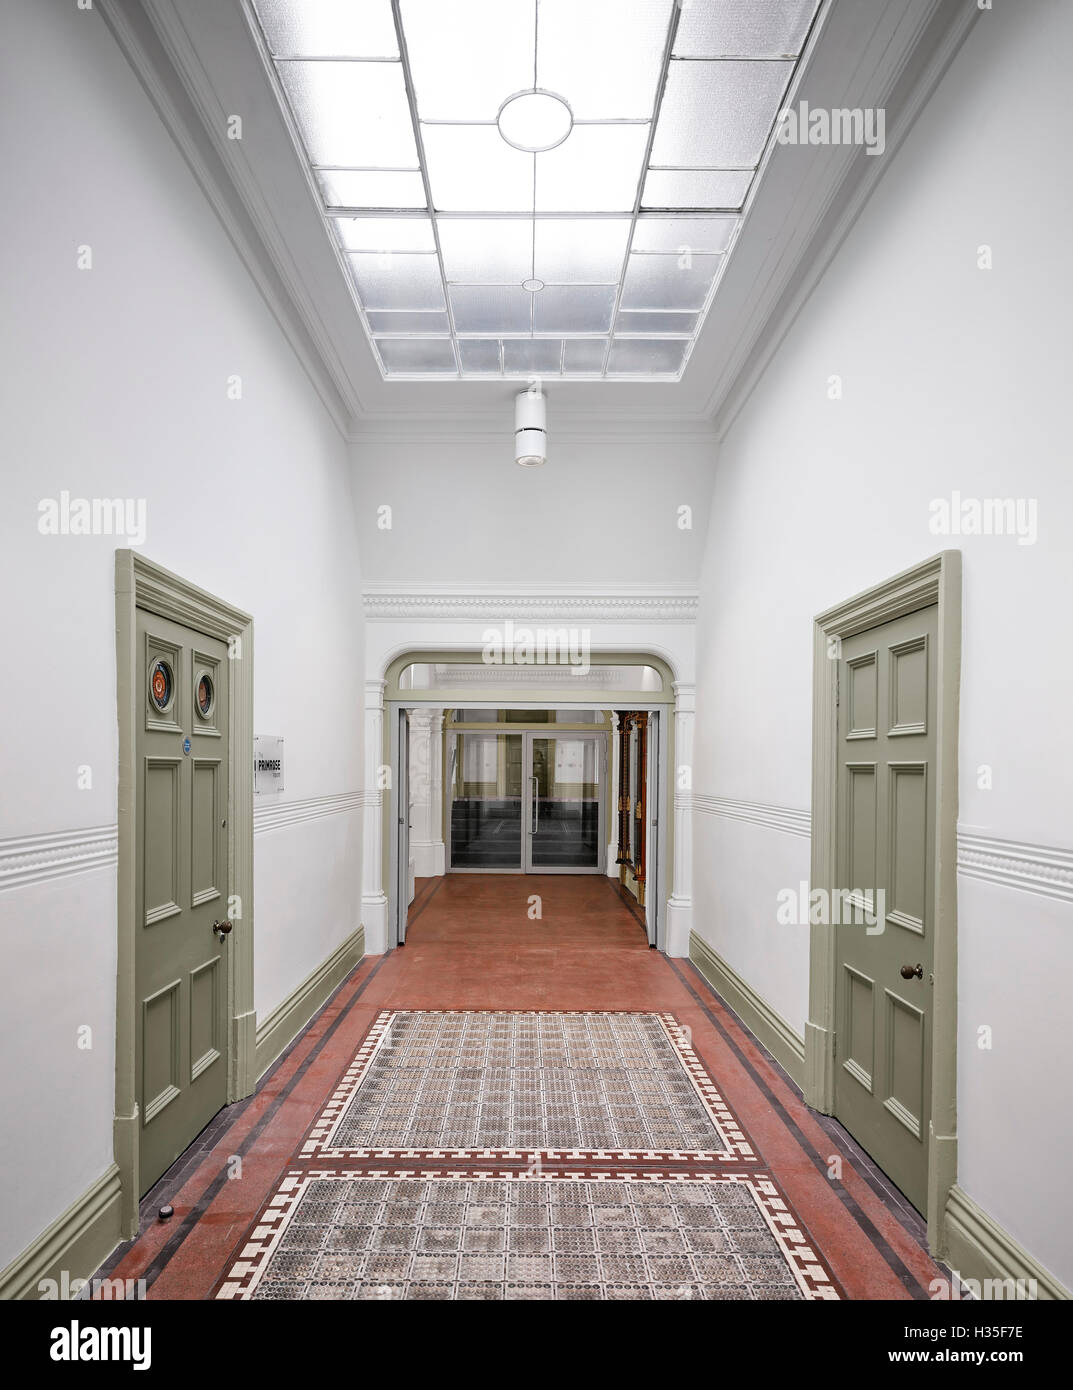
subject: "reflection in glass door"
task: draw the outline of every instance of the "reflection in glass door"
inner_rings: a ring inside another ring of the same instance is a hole
[[[549,736],[531,731],[514,733],[459,731],[449,740],[447,782],[449,790],[450,866],[452,870],[469,870],[550,873],[602,873],[606,850],[605,810],[606,738],[603,734],[566,733]]]
[[[549,737],[531,735],[527,735],[529,757],[527,764],[530,798],[526,843],[526,869],[530,872],[600,872],[601,860],[604,737],[562,735]]]
[[[523,734],[460,732],[453,736],[449,771],[450,801],[450,854],[452,869],[522,870],[523,783]]]

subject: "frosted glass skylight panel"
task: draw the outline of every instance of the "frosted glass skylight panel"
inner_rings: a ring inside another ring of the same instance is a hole
[[[608,342],[606,338],[598,339],[580,339],[564,341],[563,364],[563,374],[573,373],[586,374],[598,374],[602,373]]]
[[[442,284],[437,259],[434,255],[406,254],[352,253],[348,257],[363,306],[367,309],[404,310],[443,309],[445,305]]]
[[[536,155],[536,207],[538,212],[632,212],[641,175],[649,125],[585,125],[574,127],[568,139],[556,148]]]
[[[629,219],[543,218],[535,223],[535,274],[547,283],[617,283],[621,274],[631,223]]]
[[[652,119],[673,0],[540,0],[536,86],[562,95],[568,100],[576,120]]]
[[[498,339],[459,339],[458,346],[461,371],[479,374],[497,374],[501,371],[500,356],[500,344]]]
[[[534,331],[542,333],[554,332],[566,334],[592,332],[607,332],[611,326],[617,287],[610,286],[589,286],[547,287],[533,295]]]
[[[607,373],[646,374],[676,374],[681,371],[690,340],[616,339],[612,343],[607,366]]]
[[[651,156],[652,164],[719,167],[758,164],[777,117],[793,67],[793,62],[687,62],[671,62]]]
[[[454,373],[456,369],[453,346],[450,339],[377,339],[377,346],[386,370],[390,373]]]
[[[365,58],[394,58],[398,56],[398,47],[390,0],[255,0],[255,7],[271,52],[278,57],[299,56]]]
[[[721,257],[692,255],[690,264],[684,266],[676,255],[632,254],[624,281],[621,307],[627,309],[684,310],[699,310],[703,308]]]
[[[438,210],[453,212],[506,212],[531,213],[533,205],[533,155],[516,150],[504,142],[495,125],[422,125],[422,135],[434,205]]]
[[[533,373],[546,375],[557,374],[560,369],[562,342],[557,340],[530,340],[505,340],[503,344],[504,352],[504,371],[510,373]]]
[[[321,213],[352,277],[352,293],[385,376],[474,377],[557,375],[667,378],[684,370],[729,256],[822,0],[254,0],[244,6],[298,132]]]
[[[477,219],[441,218],[438,224],[445,273],[448,281],[502,283],[516,286],[532,275],[533,227],[530,219]]]
[[[316,172],[326,207],[402,209],[417,209],[427,207],[423,181],[419,171],[345,170],[323,169]]]
[[[753,58],[774,58],[795,56],[801,52],[819,0],[720,0],[712,4],[693,3],[683,6],[673,51],[676,57],[711,58],[746,56]]]
[[[686,250],[695,253],[724,253],[728,248],[737,219],[729,218],[681,218],[644,218],[637,221],[632,246],[633,251],[679,252]]]
[[[445,309],[441,311],[368,311],[366,316],[370,330],[375,334],[409,334],[430,335],[450,333],[450,322]]]
[[[401,11],[418,114],[422,120],[495,121],[499,108],[509,95],[533,87],[535,6],[532,0],[402,0]]]
[[[692,336],[698,325],[699,316],[697,313],[620,310],[616,323],[617,333],[643,334],[655,336],[679,335]]]
[[[355,217],[334,219],[340,242],[346,250],[390,253],[397,252],[435,252],[435,243],[431,220],[427,218],[401,217]]]
[[[520,287],[461,286],[451,285],[450,296],[456,328],[459,333],[493,334],[527,332],[531,331],[531,295]]]
[[[417,151],[401,63],[307,62],[281,62],[277,69],[298,123],[310,159],[314,164],[368,167],[418,167]]]
[[[754,175],[754,170],[711,170],[699,169],[677,170],[650,169],[645,180],[642,201],[642,208],[697,209],[736,209],[742,206]]]

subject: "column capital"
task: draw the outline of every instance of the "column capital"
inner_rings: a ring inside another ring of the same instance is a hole
[[[671,684],[675,694],[675,713],[695,713],[696,684],[675,681]]]
[[[383,710],[383,696],[387,681],[381,679],[368,679],[364,682],[365,694],[365,710]]]

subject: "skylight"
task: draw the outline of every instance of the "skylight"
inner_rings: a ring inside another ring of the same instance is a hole
[[[348,268],[369,338],[386,379],[531,377],[678,379],[684,370],[738,232],[742,212],[820,0],[323,0],[253,0],[273,67],[301,137],[328,224]]]

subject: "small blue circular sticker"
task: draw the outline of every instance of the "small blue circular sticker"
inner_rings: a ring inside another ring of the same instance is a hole
[[[188,736],[183,742],[183,750],[184,754],[189,755],[191,748],[191,741]]]

